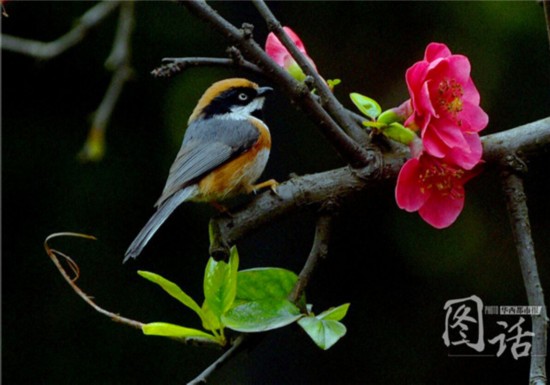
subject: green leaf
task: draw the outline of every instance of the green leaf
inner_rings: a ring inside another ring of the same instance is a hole
[[[321,349],[326,350],[333,346],[336,342],[346,334],[346,327],[340,322],[330,319],[320,319],[316,317],[305,317],[298,320],[298,324],[303,328],[310,337]]]
[[[146,324],[142,325],[142,332],[146,335],[164,336],[164,337],[188,339],[213,341],[222,344],[219,339],[212,335],[196,329],[181,326],[168,323],[158,322]]]
[[[297,281],[298,277],[294,272],[280,268],[255,268],[253,269],[245,270],[238,272],[237,297],[238,300],[251,301],[266,299],[287,299]]]
[[[394,110],[395,109],[390,109],[383,112],[378,116],[377,121],[386,125],[388,125],[392,123],[397,122],[399,123],[404,121],[403,117],[397,114]]]
[[[298,81],[301,82],[305,81],[306,75],[298,64],[292,59],[292,60],[285,68],[290,75]]]
[[[203,303],[202,310],[203,316],[202,321],[202,325],[204,329],[213,331],[214,330],[219,330],[223,328],[223,325],[221,324],[220,317],[212,312],[206,301]]]
[[[236,247],[232,247],[229,260],[229,264],[223,261],[215,261],[212,257],[208,261],[204,277],[204,287],[205,303],[212,312],[219,318],[229,309],[235,300],[237,289],[237,273],[239,262],[239,257]]]
[[[384,135],[391,139],[404,144],[409,145],[417,136],[415,132],[399,123],[392,123],[381,130]]]
[[[379,131],[386,127],[386,125],[385,123],[381,123],[377,121],[363,121],[362,124],[366,127],[372,128],[378,131]]]
[[[144,278],[158,285],[163,289],[170,295],[192,310],[199,315],[200,318],[203,319],[203,315],[201,309],[198,304],[177,285],[170,281],[157,274],[151,272],[143,271],[138,271],[138,274]]]
[[[335,87],[336,86],[340,84],[341,84],[341,79],[329,79],[326,81],[328,86],[331,91],[333,91]]]
[[[221,318],[226,327],[242,332],[260,332],[279,328],[287,325],[302,317],[298,308],[287,299],[265,299],[261,300],[246,302],[231,309]]]
[[[343,319],[347,313],[348,310],[350,305],[351,304],[347,303],[337,307],[328,309],[317,316],[318,319],[330,320],[339,321]]]
[[[376,119],[382,110],[379,104],[373,99],[358,93],[351,93],[350,97],[352,101],[361,112],[366,116],[372,119]]]

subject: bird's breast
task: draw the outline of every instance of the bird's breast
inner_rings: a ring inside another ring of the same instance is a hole
[[[268,128],[261,120],[251,117],[250,121],[258,130],[260,134],[258,140],[247,150],[237,156],[233,159],[218,167],[210,172],[198,182],[200,194],[193,200],[200,201],[217,201],[225,199],[240,193],[249,193],[253,184],[261,175],[264,170],[268,160],[271,146],[271,136]]]

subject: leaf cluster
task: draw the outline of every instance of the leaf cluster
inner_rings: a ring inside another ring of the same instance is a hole
[[[349,304],[345,304],[316,315],[311,312],[312,305],[301,306],[305,309],[305,315],[289,297],[299,278],[294,272],[280,268],[256,268],[238,271],[239,259],[237,248],[233,245],[228,262],[217,261],[210,257],[206,266],[203,284],[204,300],[201,306],[176,284],[157,274],[145,271],[137,272],[140,276],[158,285],[167,293],[197,314],[201,321],[204,330],[200,330],[164,322],[155,322],[142,325],[143,334],[161,336],[188,341],[213,342],[221,346],[226,346],[228,340],[225,335],[226,328],[239,332],[246,333],[262,332],[286,326],[296,321],[319,347],[325,350],[329,348],[345,335],[347,328],[340,322],[348,312]],[[298,301],[305,305],[305,295]]]

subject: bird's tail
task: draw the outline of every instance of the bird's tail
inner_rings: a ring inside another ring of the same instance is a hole
[[[161,204],[156,211],[131,244],[125,254],[124,263],[131,258],[136,258],[159,228],[166,220],[171,213],[183,202],[192,198],[197,194],[197,186],[190,186],[177,192]]]

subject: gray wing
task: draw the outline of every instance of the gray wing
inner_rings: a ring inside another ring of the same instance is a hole
[[[170,170],[166,185],[161,196],[154,206],[158,206],[180,189],[193,183],[199,178],[210,171],[232,159],[243,152],[251,148],[257,141],[259,137],[259,132],[256,127],[247,120],[229,120],[213,118],[194,122],[189,126],[185,134],[182,146]]]

